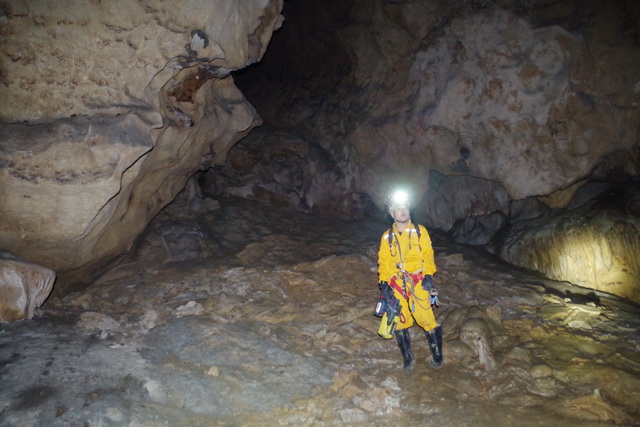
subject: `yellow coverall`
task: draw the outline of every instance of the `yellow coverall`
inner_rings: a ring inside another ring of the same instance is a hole
[[[394,223],[391,229],[383,234],[378,255],[379,281],[388,283],[394,290],[394,295],[401,302],[401,314],[396,329],[401,330],[411,327],[415,322],[426,331],[432,330],[437,324],[430,302],[430,292],[422,289],[421,278],[425,275],[434,275],[436,271],[433,248],[430,237],[425,227],[420,224],[420,239],[413,223],[409,222],[406,229],[402,233],[398,232]],[[407,300],[398,288],[406,290]],[[389,232],[392,232],[391,245],[389,243]],[[402,271],[409,273],[403,275]]]

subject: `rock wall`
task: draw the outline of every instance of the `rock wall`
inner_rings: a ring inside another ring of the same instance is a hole
[[[578,221],[571,229],[583,239],[581,247],[566,243],[569,235],[548,240],[548,224],[567,221],[567,215],[553,216],[548,211],[567,207],[582,186],[592,179],[605,180],[624,174],[631,183],[637,177],[640,160],[640,3],[631,1],[563,0],[486,1],[398,0],[310,0],[303,4],[286,4],[283,12],[289,24],[275,37],[267,55],[256,68],[236,77],[239,86],[270,126],[294,128],[328,153],[344,176],[340,184],[347,193],[368,195],[382,211],[392,188],[405,187],[414,195],[416,220],[450,232],[458,242],[486,245],[513,263],[540,270],[552,277],[637,299],[637,280],[620,272],[637,271],[630,260],[637,257],[637,243],[605,245],[611,216],[590,215],[591,223]],[[596,262],[590,267],[565,261],[575,256]],[[602,257],[585,255],[582,249],[602,247]],[[519,226],[528,229],[522,244],[513,243],[517,239]],[[499,244],[496,233],[511,233]],[[509,222],[526,221],[508,231]],[[296,52],[292,40],[305,49]],[[550,256],[558,259],[552,263],[544,261]],[[616,284],[618,272],[624,277]]]
[[[500,183],[513,201],[550,194],[583,180],[612,152],[631,153],[637,145],[640,128],[640,54],[638,21],[630,18],[638,8],[635,3],[622,0],[606,3],[589,0],[503,2],[427,1],[410,0],[398,2],[353,0],[344,2],[330,1],[332,14],[322,13],[328,2],[286,6],[285,15],[292,15],[282,33],[274,38],[270,53],[251,75],[238,76],[238,84],[267,122],[304,129],[337,158],[346,159],[350,167],[342,167],[355,189],[370,195],[381,209],[391,188],[401,185],[410,187],[417,200],[430,204],[429,171],[434,170],[445,176],[467,175]],[[291,39],[302,40],[304,53],[289,56]],[[317,73],[313,83],[298,80],[297,75],[312,75]],[[471,209],[458,218],[474,215]]]
[[[197,169],[223,163],[229,148],[261,121],[235,85],[230,73],[260,60],[274,30],[281,25],[282,0],[221,0],[89,2],[81,1],[64,2],[7,0],[0,2],[0,99],[0,196],[0,247],[58,271],[61,284],[81,283],[101,265],[126,250],[157,212],[174,198]]]
[[[571,206],[553,215],[523,221],[513,224],[503,239],[500,249],[500,257],[515,264],[542,272],[550,278],[621,296],[640,304],[640,184],[635,186],[619,185],[610,186],[588,201],[577,206]]]
[[[26,262],[7,252],[0,251],[0,323],[26,319],[32,319],[36,308],[41,306],[48,297],[53,287],[56,275],[53,270],[34,264]]]
[[[325,150],[303,134],[282,130],[274,130],[263,126],[252,132],[230,150],[225,166],[212,168],[200,177],[199,182],[204,192],[215,198],[224,197],[237,197],[268,202],[302,211],[329,216],[345,216],[349,218],[363,218],[370,201],[367,194],[350,192],[351,186],[335,159]]]

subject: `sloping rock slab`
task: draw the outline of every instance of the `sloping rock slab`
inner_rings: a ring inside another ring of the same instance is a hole
[[[33,318],[35,308],[41,306],[52,291],[56,275],[54,271],[48,268],[9,256],[0,253],[0,263],[0,322],[14,321]]]

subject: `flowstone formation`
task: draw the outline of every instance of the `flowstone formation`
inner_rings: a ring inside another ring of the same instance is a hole
[[[607,186],[599,194],[583,204],[579,204],[580,198],[578,193],[568,208],[553,215],[517,222],[511,227],[501,243],[500,257],[515,264],[535,269],[556,280],[565,280],[575,284],[618,295],[640,304],[640,185],[630,186]]]
[[[0,98],[0,192],[0,247],[58,271],[61,287],[86,279],[104,263],[127,249],[160,209],[172,200],[198,168],[223,163],[230,147],[261,122],[257,114],[236,87],[230,73],[260,60],[274,30],[281,25],[282,0],[218,1],[190,0],[186,1],[60,2],[7,0],[0,3],[0,24],[3,42],[0,48]]]

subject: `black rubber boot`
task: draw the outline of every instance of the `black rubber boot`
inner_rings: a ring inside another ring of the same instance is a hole
[[[404,364],[403,368],[406,370],[411,370],[413,366],[413,356],[411,350],[410,337],[408,329],[404,329],[396,331],[396,336],[399,347],[404,360]]]
[[[426,335],[432,355],[432,359],[429,364],[431,368],[440,368],[443,362],[442,347],[442,326],[438,326],[430,331],[426,331]]]

